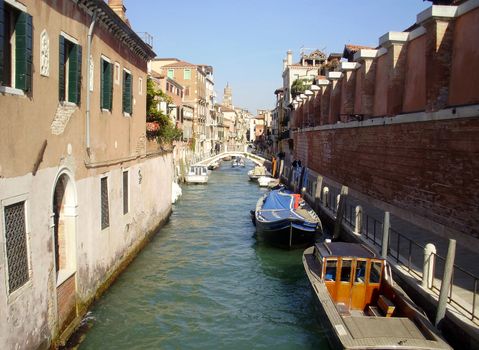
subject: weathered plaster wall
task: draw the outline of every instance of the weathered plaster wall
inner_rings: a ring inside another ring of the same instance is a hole
[[[80,307],[91,301],[101,286],[129,256],[134,250],[160,222],[166,219],[171,210],[172,154],[163,155],[132,164],[127,168],[130,172],[130,210],[128,214],[123,215],[122,178],[122,168],[118,167],[107,173],[109,179],[110,227],[101,231],[100,188],[100,174],[78,180],[74,176],[77,199],[77,207],[75,255],[76,264],[77,302]],[[10,295],[7,290],[7,274],[5,270],[5,253],[0,254],[0,326],[0,349],[36,349],[42,346],[47,346],[56,334],[56,276],[54,262],[53,232],[50,223],[54,182],[59,171],[59,167],[40,170],[34,177],[30,174],[20,177],[0,180],[0,198],[2,202],[16,196],[24,195],[27,202],[28,257],[30,264],[30,281]],[[5,247],[5,236],[0,234],[0,246]],[[3,233],[3,222],[0,222],[0,229]]]

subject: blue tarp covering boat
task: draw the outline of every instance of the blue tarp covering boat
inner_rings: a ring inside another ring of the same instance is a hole
[[[283,187],[272,190],[259,199],[256,207],[254,221],[256,225],[258,238],[268,241],[276,245],[285,246],[289,248],[312,244],[321,232],[321,226],[319,218],[311,208],[299,195],[291,192]]]

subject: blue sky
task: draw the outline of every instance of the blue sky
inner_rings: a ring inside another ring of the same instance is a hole
[[[402,31],[415,22],[417,13],[430,6],[430,2],[419,0],[276,0],[172,0],[168,1],[148,0],[124,0],[127,16],[136,32],[149,32],[154,38],[154,49],[159,57],[175,57],[196,64],[208,64],[214,66],[215,86],[218,96],[218,102],[222,101],[223,89],[228,81],[233,90],[233,105],[249,109],[253,114],[258,109],[273,108],[275,101],[274,90],[282,85],[282,60],[290,48],[293,52],[294,61],[298,60],[300,47],[323,49],[326,53],[342,52],[346,43],[377,46],[379,37],[389,31]]]

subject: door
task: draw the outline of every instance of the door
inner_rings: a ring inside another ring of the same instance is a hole
[[[351,301],[350,308],[354,310],[364,310],[365,306],[366,282],[366,276],[367,260],[356,260],[352,267],[354,272],[352,277],[351,296]]]
[[[352,270],[353,260],[349,258],[342,258],[341,263],[339,281],[337,281],[337,295],[336,299],[338,304],[344,304],[345,309],[347,310],[350,308],[351,294]]]

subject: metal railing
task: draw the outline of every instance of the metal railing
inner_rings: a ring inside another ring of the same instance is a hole
[[[451,282],[448,295],[448,303],[463,311],[463,312],[470,320],[475,321],[479,320],[479,312],[477,305],[479,282],[479,277],[454,264]],[[419,279],[424,279],[423,262],[425,246],[404,235],[391,227],[389,231],[387,254],[397,263],[402,265],[411,275],[415,275]],[[363,236],[381,249],[382,247],[383,222],[368,214],[364,214],[365,219],[363,232]],[[442,256],[432,252],[434,256],[433,279],[431,290],[439,295],[441,287],[443,273],[446,259]],[[349,226],[354,227],[355,207],[349,203],[346,203],[345,221]],[[468,293],[462,293],[458,290],[455,297],[452,291],[461,288],[472,291],[472,300],[463,300]],[[461,294],[464,296],[457,296]]]

